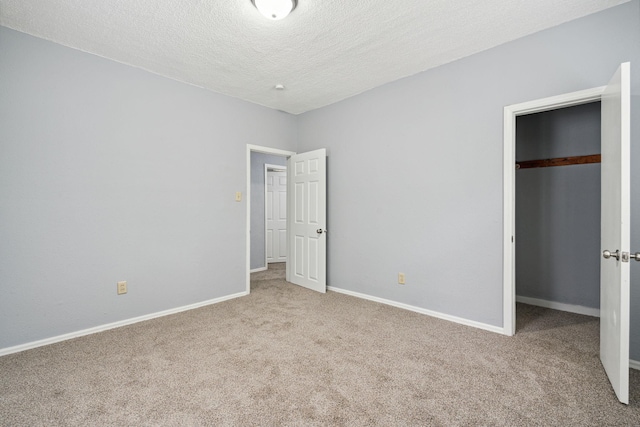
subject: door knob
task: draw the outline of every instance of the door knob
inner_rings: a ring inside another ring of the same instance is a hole
[[[608,250],[604,250],[603,253],[603,257],[606,259],[613,257],[617,260],[620,260],[620,252],[621,251],[617,250],[614,252],[613,253]]]
[[[316,230],[317,234],[321,234],[323,233],[323,230],[322,229],[318,229]],[[324,231],[325,233],[326,231],[326,230]]]
[[[631,259],[635,259],[636,261],[640,261],[640,252],[636,252],[635,254],[631,254],[629,255]]]

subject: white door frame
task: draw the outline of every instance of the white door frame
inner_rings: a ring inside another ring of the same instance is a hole
[[[251,250],[250,241],[251,206],[250,204],[251,200],[251,152],[257,152],[267,154],[283,156],[287,157],[296,154],[296,152],[249,144],[247,144],[246,155],[246,237],[246,269],[246,293],[250,294],[250,248]]]
[[[514,335],[516,326],[515,307],[516,301],[515,278],[515,166],[516,120],[517,116],[558,109],[597,101],[601,99],[605,86],[594,88],[565,94],[512,105],[504,107],[503,188],[503,321],[503,334],[510,336]]]
[[[283,170],[287,173],[287,166],[270,164],[264,164],[264,183],[265,181],[264,189],[265,197],[267,192],[267,176],[270,169],[276,169]],[[267,209],[266,196],[265,198],[265,212],[264,216],[265,228],[265,238],[264,236],[265,244],[265,268],[268,269],[267,244]],[[288,195],[287,197],[287,204],[288,202]],[[287,213],[288,215],[288,210]]]

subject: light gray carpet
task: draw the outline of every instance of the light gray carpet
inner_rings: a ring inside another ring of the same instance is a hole
[[[59,425],[94,426],[307,425],[526,426],[640,426],[640,374],[631,371],[631,406],[618,404],[598,360],[598,319],[522,305],[518,306],[518,334],[507,337],[332,292],[323,295],[283,282],[281,265],[253,275],[250,296],[0,358],[0,425],[5,426],[52,426]]]

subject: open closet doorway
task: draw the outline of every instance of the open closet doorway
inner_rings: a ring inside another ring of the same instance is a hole
[[[601,182],[600,246],[598,256],[600,264],[600,317],[599,324],[600,360],[615,393],[621,403],[629,404],[629,365],[630,287],[630,155],[631,102],[630,65],[628,62],[620,65],[605,86],[504,107],[504,194],[503,238],[504,274],[503,322],[505,335],[513,335],[516,331],[516,240],[520,238],[516,232],[516,118],[523,115],[601,101]],[[575,255],[569,252],[561,255],[564,260]]]
[[[596,102],[518,116],[516,120],[516,249],[516,289],[517,313],[522,304],[599,317],[600,300],[600,224],[601,196],[600,192],[601,130],[601,102]],[[546,313],[526,308],[527,318],[519,317],[517,328],[524,326],[523,321],[535,321],[535,313]]]

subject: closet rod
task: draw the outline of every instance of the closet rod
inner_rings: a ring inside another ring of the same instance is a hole
[[[516,169],[536,168],[543,167],[549,167],[571,165],[581,164],[600,163],[601,161],[601,154],[593,154],[595,155],[590,155],[566,157],[548,159],[524,161],[516,163]]]

